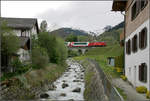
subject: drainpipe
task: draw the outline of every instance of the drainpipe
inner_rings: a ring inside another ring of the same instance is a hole
[[[123,38],[124,46],[123,52],[124,54],[124,68],[123,66],[124,70],[124,75],[125,73],[125,39],[126,35],[125,37],[126,29],[126,14],[123,14],[123,12],[120,13],[124,16],[124,40]]]

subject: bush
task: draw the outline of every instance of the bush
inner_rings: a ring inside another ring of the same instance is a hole
[[[150,91],[147,91],[146,96],[146,98],[150,99]]]
[[[127,79],[128,78],[124,75],[119,76],[123,79],[122,80],[126,81]]]
[[[144,86],[138,86],[140,87],[136,87],[136,91],[139,93],[146,93],[147,92],[147,88]]]
[[[69,50],[68,52],[68,56],[71,57],[73,57],[78,56],[78,52],[77,51]]]
[[[48,54],[49,58],[49,62],[60,64],[63,64],[64,60],[65,61],[67,57],[67,49],[64,43],[65,43],[62,39],[57,37],[53,35],[51,35],[47,32],[41,32],[38,37],[39,37],[38,40],[40,47],[41,47],[45,48]]]
[[[32,49],[32,68],[37,69],[45,67],[49,62],[49,58],[47,53],[45,49],[40,47],[35,47],[37,48]]]
[[[123,53],[119,56],[115,57],[115,67],[123,68],[124,66],[124,58]]]
[[[67,48],[64,43],[65,43],[64,40],[60,39],[62,38],[56,37],[57,44],[56,48],[57,47],[58,54],[57,52],[58,55],[59,53],[58,57],[59,55],[57,63],[60,64],[64,64],[65,61],[68,55],[67,50],[68,52]]]
[[[22,74],[26,72],[31,68],[31,64],[25,65],[24,66],[18,58],[17,58],[15,59],[11,62],[11,66],[12,66],[14,71],[11,73],[12,72],[8,73],[4,73],[2,77],[1,76],[1,81],[8,79],[14,76]]]
[[[116,69],[118,73],[120,73],[124,70],[122,68],[118,67]]]
[[[19,74],[25,73],[25,72],[30,68],[22,64],[20,60],[18,59],[20,58],[17,58],[15,59],[11,62],[11,66],[14,68],[16,75]]]

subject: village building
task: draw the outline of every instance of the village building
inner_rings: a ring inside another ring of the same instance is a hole
[[[37,35],[39,32],[38,24],[37,19],[31,18],[7,18],[3,17],[1,18],[3,22],[6,22],[7,26],[8,27],[12,29],[14,34],[19,37],[20,43],[20,48],[17,53],[14,54],[14,58],[15,56],[19,57],[19,58],[21,62],[25,62],[30,60],[30,56],[31,46],[32,45],[31,42],[31,36],[33,35],[37,36]],[[6,56],[3,57],[2,55],[2,72],[4,68],[4,71],[7,71],[5,70],[8,65],[9,62]],[[11,72],[13,71],[13,68],[9,68],[9,70],[8,69],[6,70]]]
[[[134,87],[141,86],[145,86],[150,92],[150,0],[114,0],[112,10],[114,11],[118,11],[125,12],[125,32],[124,30],[125,37],[124,41],[125,45],[124,44],[125,50],[125,75],[127,76],[128,80]]]

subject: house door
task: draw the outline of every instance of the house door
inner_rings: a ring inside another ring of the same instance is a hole
[[[134,87],[136,87],[136,74],[137,70],[136,72],[136,66],[134,66]]]

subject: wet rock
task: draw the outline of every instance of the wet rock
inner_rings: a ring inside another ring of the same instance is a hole
[[[68,74],[67,74],[65,75],[64,76],[64,77],[68,77]]]
[[[55,90],[57,87],[53,84],[50,85],[48,90]]]
[[[64,96],[65,98],[66,94],[65,93],[61,93],[60,96]]]
[[[71,92],[81,92],[81,88],[78,87]]]
[[[84,79],[81,75],[80,79]]]
[[[61,81],[64,82],[66,82],[66,80]]]
[[[73,82],[82,82],[79,80],[73,80]]]
[[[70,99],[67,101],[74,101],[74,99]]]
[[[50,96],[46,93],[44,93],[40,95],[40,98],[48,98]]]
[[[68,84],[64,83],[62,84],[62,88],[65,88],[69,86]]]

